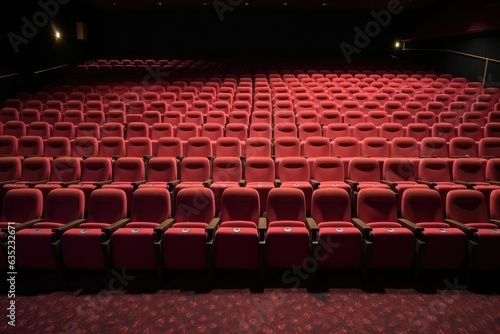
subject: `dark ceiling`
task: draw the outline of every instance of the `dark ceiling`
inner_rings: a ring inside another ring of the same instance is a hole
[[[348,0],[344,1],[334,0],[86,0],[93,6],[100,8],[133,9],[170,8],[209,8],[217,5],[221,6],[228,5],[232,7],[265,8],[320,8],[331,9],[354,10],[365,10],[386,8],[389,3],[399,3],[407,9],[421,9],[430,8],[439,1],[435,0],[369,0]]]

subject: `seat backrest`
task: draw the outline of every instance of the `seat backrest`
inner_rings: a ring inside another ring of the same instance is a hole
[[[312,177],[320,182],[331,181],[338,181],[343,182],[344,178],[344,170],[342,162],[339,158],[335,157],[320,157],[315,160],[313,167]]]
[[[52,161],[51,166],[51,170],[50,181],[63,182],[78,181],[81,177],[81,167],[80,162],[78,158],[70,157],[58,157]]]
[[[210,167],[209,160],[205,157],[185,157],[181,162],[181,167],[180,174],[182,182],[204,182],[210,178]]]
[[[422,140],[420,147],[420,157],[435,157],[446,158],[449,156],[448,151],[448,144],[444,138],[434,137],[427,137]]]
[[[305,195],[300,189],[292,188],[275,188],[270,190],[268,195],[267,214],[268,223],[287,220],[305,222],[306,214]]]
[[[313,137],[308,137],[305,141],[304,151],[304,155],[308,158],[326,156],[327,157],[331,156],[331,147],[329,139],[324,137],[316,136],[311,136]]]
[[[360,155],[360,147],[359,143],[357,139],[353,137],[337,137],[333,142],[333,150],[332,154],[336,156],[343,157],[356,157]]]
[[[119,137],[107,137],[100,140],[99,146],[99,157],[125,156],[125,142],[123,138]]]
[[[467,189],[468,190],[457,189],[448,193],[446,199],[446,214],[447,218],[458,221],[462,223],[484,223],[488,222],[488,213],[486,201],[484,196],[480,191]]]
[[[44,216],[44,220],[48,222],[60,223],[65,224],[78,219],[82,219],[84,217],[85,201],[85,197],[83,191],[79,189],[69,188],[57,188],[50,191],[47,196]]]
[[[430,182],[451,182],[451,174],[448,162],[443,158],[425,158],[420,161],[418,173],[419,179]]]
[[[127,125],[126,132],[126,138],[128,139],[138,137],[149,137],[147,124],[142,122],[132,122]]]
[[[245,143],[245,154],[246,158],[257,157],[271,157],[271,144],[270,140],[266,138],[261,138],[255,137],[253,138],[248,138]]]
[[[112,163],[110,159],[102,157],[91,157],[82,161],[81,172],[81,181],[90,182],[98,182],[106,180],[110,180],[112,177]]]
[[[302,157],[284,157],[279,165],[279,172],[280,178],[283,182],[292,181],[299,181],[308,182],[310,173],[308,163],[306,159]]]
[[[500,218],[500,190],[493,190],[490,195],[490,204],[489,202],[490,215],[491,219],[495,219],[499,220]]]
[[[184,222],[202,222],[208,224],[215,215],[215,206],[214,195],[211,189],[201,187],[195,187],[191,188],[180,189],[176,196],[175,211],[175,223]]]
[[[147,174],[146,172],[148,182],[169,182],[178,179],[177,174],[177,162],[175,158],[169,157],[154,157],[149,159],[147,163]]]
[[[30,182],[46,180],[49,180],[50,176],[50,159],[43,157],[30,157],[23,160],[21,168],[21,172],[20,181]]]
[[[254,222],[257,226],[260,214],[260,208],[259,195],[257,190],[251,188],[237,187],[226,188],[222,194],[221,217],[221,222],[234,221],[245,221]]]
[[[387,139],[382,137],[365,137],[362,143],[362,154],[366,156],[373,157],[389,157],[389,145]]]
[[[402,158],[389,158],[384,162],[383,169],[383,179],[393,182],[404,181],[415,181],[415,168],[413,163],[410,159]]]
[[[394,138],[391,144],[391,156],[412,157],[419,157],[419,152],[417,140],[415,138],[407,137],[398,137]]]
[[[2,135],[4,136],[0,136],[0,156],[13,156],[17,154],[18,144],[18,140],[15,136],[7,135]]]
[[[443,222],[443,216],[441,204],[441,199],[439,194],[436,190],[421,188],[412,188],[406,190],[403,194],[401,207],[402,213],[402,217],[409,220],[414,223],[429,222]]]
[[[214,182],[239,182],[242,178],[242,165],[241,160],[237,157],[216,157],[212,164],[213,176],[212,178]]]
[[[212,145],[210,139],[205,137],[192,137],[187,140],[186,155],[188,157],[208,157],[213,156]]]
[[[3,200],[3,207],[0,218],[0,221],[5,222],[15,222],[20,223],[35,219],[41,218],[43,209],[43,197],[42,193],[39,189],[31,188],[23,188],[21,189],[12,189],[7,192]],[[2,165],[0,169],[4,169]],[[4,161],[2,157],[2,164]]]
[[[145,179],[145,168],[144,163],[142,159],[137,157],[123,157],[116,160],[113,164],[113,182],[135,182],[140,181]]]
[[[89,200],[88,217],[87,222],[104,223],[111,224],[126,217],[127,201],[125,192],[121,189],[105,188],[93,190]]]
[[[275,164],[273,160],[269,157],[250,157],[246,159],[245,168],[245,178],[246,182],[274,182],[275,174]]]
[[[475,182],[486,182],[485,167],[483,159],[475,158],[469,158],[465,159],[456,159],[453,164],[452,175],[454,181]]]
[[[274,153],[277,158],[288,157],[296,157],[300,156],[300,142],[298,138],[290,137],[284,137],[275,139],[274,148]]]
[[[158,140],[156,156],[161,157],[175,157],[182,156],[183,152],[182,143],[180,139],[175,137],[163,137]]]
[[[492,138],[484,138],[480,140],[479,145],[478,153],[479,157],[500,157],[500,138],[490,137]]]
[[[136,138],[131,138],[126,141],[126,155],[129,157],[141,157],[148,156],[152,155],[152,143],[150,138],[144,137],[134,137]]]
[[[148,222],[161,223],[171,217],[171,207],[170,194],[167,189],[158,187],[149,187],[145,188],[140,188],[133,192],[131,210],[131,222]]]
[[[380,168],[378,163],[375,159],[369,158],[359,157],[355,157],[350,160],[348,170],[348,179],[353,180],[357,182],[376,182],[380,181]]]
[[[357,217],[366,223],[379,222],[397,222],[397,207],[396,196],[390,189],[376,188],[364,188],[359,191],[357,199]]]
[[[465,137],[455,137],[450,140],[449,147],[449,153],[450,157],[478,157],[477,145],[474,139]]]
[[[215,157],[241,157],[241,147],[240,142],[237,138],[231,137],[224,137],[217,139],[215,147]]]
[[[322,222],[351,222],[351,210],[350,197],[348,193],[345,189],[337,188],[322,188],[314,191],[312,195],[311,210],[311,216],[318,224]]]

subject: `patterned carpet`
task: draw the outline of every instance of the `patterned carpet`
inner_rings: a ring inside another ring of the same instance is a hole
[[[201,275],[178,274],[159,285],[153,276],[115,272],[115,277],[110,278],[88,273],[68,276],[59,284],[53,275],[36,273],[18,273],[16,294],[17,319],[15,328],[6,325],[4,314],[0,327],[0,333],[236,333],[498,333],[500,328],[500,290],[495,284],[499,278],[481,279],[470,285],[463,284],[455,276],[427,278],[419,283],[407,283],[409,278],[387,273],[372,278],[370,285],[362,286],[358,276],[349,273],[340,277],[326,274],[319,277],[314,288],[289,288],[281,282],[279,274],[268,276],[260,288],[250,275],[222,273],[211,287]],[[2,283],[1,309],[5,312],[7,299]]]

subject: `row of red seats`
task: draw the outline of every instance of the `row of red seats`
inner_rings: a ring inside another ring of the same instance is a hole
[[[2,108],[0,112],[0,122],[4,124],[10,121],[20,121],[28,125],[33,122],[43,121],[52,124],[59,122],[70,122],[74,124],[89,122],[100,124],[107,122],[129,123],[134,122],[144,122],[150,125],[163,122],[175,126],[179,123],[194,123],[200,126],[205,123],[216,123],[224,125],[228,123],[242,123],[246,125],[257,123],[277,124],[282,123],[300,124],[314,122],[325,126],[334,123],[345,123],[353,126],[359,123],[368,122],[380,126],[385,123],[400,123],[404,125],[411,123],[424,123],[431,126],[435,123],[450,123],[457,126],[462,122],[469,123],[475,123],[484,127],[487,122],[500,122],[500,111],[493,111],[485,114],[478,111],[471,111],[460,113],[453,111],[444,111],[436,113],[429,111],[417,111],[413,113],[409,111],[393,111],[373,110],[369,111],[349,110],[342,112],[332,109],[325,109],[318,113],[313,110],[303,110],[296,113],[289,111],[278,111],[273,114],[267,110],[257,110],[250,113],[245,110],[236,109],[228,113],[223,110],[215,110],[206,112],[195,110],[188,111],[172,110],[163,112],[155,110],[146,111],[129,109],[132,113],[127,113],[123,110],[114,109],[106,113],[101,110],[89,110],[84,112],[79,110],[69,110],[63,113],[57,110],[49,109],[42,112],[32,109],[25,109],[19,113],[12,108]]]
[[[87,203],[91,192],[99,188],[115,187],[125,191],[129,204],[133,192],[138,188],[151,186],[168,188],[177,192],[181,189],[197,186],[206,186],[212,189],[216,198],[216,208],[220,211],[220,196],[227,187],[245,186],[257,189],[260,195],[262,211],[266,211],[267,192],[274,187],[293,187],[301,189],[305,193],[306,205],[309,212],[313,190],[317,188],[333,187],[345,189],[354,196],[361,189],[374,187],[391,189],[401,196],[406,189],[418,187],[425,188],[429,187],[437,189],[444,199],[447,192],[454,189],[471,188],[479,190],[488,198],[490,192],[498,187],[500,180],[500,158],[492,158],[488,160],[477,158],[425,158],[419,159],[354,157],[347,160],[335,157],[323,157],[309,158],[288,156],[279,158],[261,157],[248,158],[243,161],[238,157],[216,157],[212,160],[205,157],[183,157],[180,162],[174,157],[152,157],[145,162],[141,157],[120,157],[116,159],[103,157],[91,157],[83,160],[75,157],[61,157],[53,159],[41,157],[29,157],[22,160],[15,157],[0,157],[3,166],[2,175],[1,199],[12,189],[34,187],[43,191],[45,197],[51,190],[64,187],[77,187],[85,192]]]
[[[315,110],[319,112],[325,109],[342,111],[355,110],[367,111],[374,110],[385,110],[389,112],[397,110],[406,110],[414,113],[420,111],[432,111],[437,114],[443,111],[456,111],[462,113],[466,111],[479,111],[486,114],[491,111],[499,111],[499,102],[500,95],[480,95],[472,97],[467,95],[438,94],[434,97],[429,94],[397,94],[377,93],[373,94],[359,93],[351,95],[340,92],[323,92],[320,88],[320,93],[299,93],[295,94],[285,93],[258,93],[253,96],[249,93],[232,93],[232,87],[230,93],[215,93],[215,88],[209,86],[211,90],[197,94],[190,92],[175,93],[171,92],[160,93],[150,92],[139,94],[132,92],[127,92],[120,95],[116,93],[107,93],[103,97],[98,93],[78,93],[71,93],[66,102],[50,99],[46,101],[30,100],[23,102],[18,99],[9,99],[5,101],[4,107],[21,111],[25,109],[34,109],[40,112],[49,109],[54,109],[62,112],[66,110],[98,110],[105,111],[118,109],[126,111],[130,108],[161,111],[172,110],[177,110],[185,112],[189,110],[198,110],[206,113],[211,110],[226,110],[229,104],[229,111],[236,110],[248,110],[248,112],[259,110],[273,111],[286,110],[298,111],[305,110]],[[163,104],[157,102],[165,102],[167,106]]]
[[[462,269],[467,262],[467,269],[500,269],[500,233],[499,190],[493,191],[489,213],[483,194],[473,190],[456,190],[449,192],[445,199],[446,219],[443,218],[438,192],[430,189],[408,189],[402,197],[402,213],[398,214],[395,194],[389,189],[367,188],[360,190],[356,200],[357,218],[352,218],[349,195],[344,189],[317,189],[312,196],[311,216],[307,218],[304,194],[299,189],[285,188],[272,189],[268,194],[266,216],[260,216],[259,193],[253,188],[230,188],[225,191],[222,198],[222,212],[216,217],[213,193],[209,189],[195,187],[178,191],[175,203],[175,215],[171,214],[171,203],[168,190],[159,188],[140,188],[133,194],[131,214],[127,219],[125,193],[117,189],[98,189],[91,194],[88,216],[84,220],[83,193],[77,189],[56,189],[49,193],[43,217],[41,194],[37,189],[15,189],[7,194],[1,221],[9,221],[16,234],[16,266],[21,269],[72,270],[108,270],[112,268],[132,270],[157,270],[161,278],[164,270],[208,270],[210,279],[214,269],[284,269],[304,265],[313,258],[319,268],[347,268],[362,269],[365,277],[369,269]],[[2,252],[1,267],[7,267],[7,255]],[[1,223],[2,230],[7,233],[7,223]],[[26,210],[26,203],[30,204],[30,210]]]
[[[24,136],[18,139],[13,136],[5,135],[0,137],[0,156],[16,156],[20,157],[37,156],[56,157],[60,156],[89,157],[95,156],[112,157],[126,156],[139,157],[148,157],[152,156],[169,157],[187,156],[196,157],[228,156],[235,157],[269,156],[274,155],[278,158],[289,156],[303,156],[309,158],[325,156],[335,156],[346,158],[362,156],[383,157],[397,156],[417,158],[422,157],[481,157],[485,158],[500,157],[500,138],[495,137],[483,138],[477,143],[474,139],[466,137],[452,137],[448,143],[443,137],[424,137],[420,143],[414,137],[396,137],[391,140],[381,137],[365,137],[361,139],[354,137],[343,136],[337,137],[333,140],[318,136],[311,136],[301,141],[298,137],[283,136],[272,141],[268,138],[258,137],[251,137],[243,141],[233,137],[220,137],[214,138],[193,136],[184,138],[174,137],[161,137],[156,140],[141,136],[126,138],[116,136],[103,138],[99,140],[95,137],[83,136],[72,139],[65,137],[51,137],[44,139],[38,136]]]

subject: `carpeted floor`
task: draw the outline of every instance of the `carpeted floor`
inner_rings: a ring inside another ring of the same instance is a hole
[[[323,273],[314,284],[301,282],[303,286],[291,288],[282,282],[281,273],[272,273],[259,285],[253,275],[227,273],[219,273],[214,284],[209,284],[202,275],[179,273],[167,278],[163,284],[157,283],[154,276],[141,273],[116,272],[112,278],[90,273],[74,273],[59,282],[54,275],[43,273],[19,273],[16,282],[16,328],[8,326],[3,315],[0,329],[2,333],[237,333],[500,333],[500,288],[496,286],[498,276],[481,277],[467,284],[452,274],[431,275],[416,283],[410,277],[396,273],[376,273],[367,284],[362,284],[357,273]],[[4,284],[2,284],[1,308],[5,314],[8,301]]]

